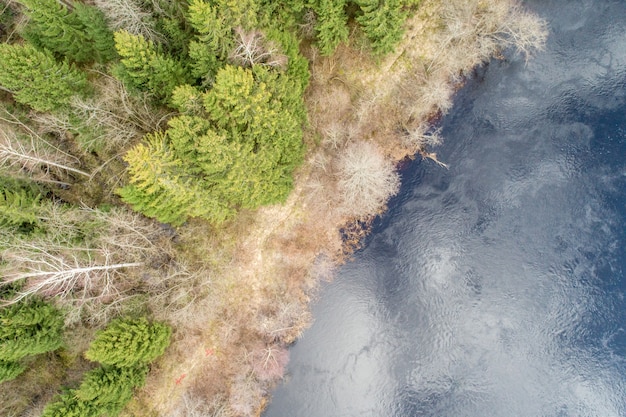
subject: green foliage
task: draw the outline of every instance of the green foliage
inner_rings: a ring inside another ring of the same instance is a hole
[[[190,217],[202,217],[214,223],[220,223],[232,216],[239,208],[256,208],[261,205],[285,200],[292,186],[292,170],[303,161],[302,126],[305,114],[301,96],[304,80],[294,80],[283,74],[258,66],[251,70],[227,65],[217,73],[213,89],[203,93],[191,86],[179,86],[173,94],[173,104],[187,114],[170,119],[167,133],[147,136],[146,142],[135,147],[124,157],[129,164],[130,184],[119,192],[122,198],[136,209],[163,222],[180,224]]]
[[[41,417],[99,417],[102,413],[98,408],[88,402],[78,399],[74,390],[69,390],[58,396],[44,408]]]
[[[20,0],[26,7],[26,12],[29,17],[29,22],[23,34],[24,38],[34,45],[41,49],[47,49],[78,63],[94,61],[107,62],[115,57],[115,52],[112,34],[107,27],[104,16],[101,11],[94,7],[84,5],[80,3],[73,5],[73,11],[69,10],[57,0]]]
[[[41,212],[40,205],[40,196],[32,194],[29,190],[24,188],[13,190],[0,188],[0,227],[22,231],[29,231],[37,227],[40,222],[40,216]]]
[[[218,10],[223,14],[226,24],[231,28],[241,27],[245,30],[251,30],[257,27],[258,22],[257,17],[259,10],[259,6],[257,0],[213,0]]]
[[[315,27],[317,34],[317,41],[322,55],[331,55],[340,42],[344,42],[348,39],[349,31],[347,24],[347,16],[345,12],[346,0],[340,0],[336,1],[332,0],[320,0],[314,5],[314,10],[317,15],[317,23]]]
[[[199,43],[193,47],[190,44],[190,56],[192,60],[202,56],[203,61],[211,62],[207,55],[212,54],[219,59],[225,60],[233,47],[232,32],[232,26],[229,26],[224,16],[218,12],[219,8],[201,0],[191,0],[189,6],[187,19],[191,25],[199,34],[198,39]],[[195,68],[194,71],[204,74],[206,70],[202,68]]]
[[[37,300],[27,302],[23,302],[0,309],[0,361],[16,361],[28,356],[55,350],[62,345],[63,316],[60,311],[51,305]]]
[[[77,399],[89,404],[98,410],[99,414],[106,414],[110,416],[116,416],[132,398],[134,388],[143,386],[148,372],[147,364],[135,367],[126,367],[122,368],[112,367],[100,367],[93,370],[84,375],[83,380],[79,388],[74,392]]]
[[[13,380],[18,376],[26,370],[25,366],[18,362],[6,361],[0,360],[0,383],[7,381]]]
[[[131,184],[118,191],[123,200],[129,204],[137,211],[141,212],[147,216],[155,218],[164,223],[180,225],[189,217],[205,217],[214,216],[221,212],[223,217],[228,216],[218,202],[208,196],[206,192],[199,186],[198,181],[189,175],[183,168],[183,162],[174,156],[166,143],[165,135],[161,132],[146,136],[146,143],[138,145],[126,154],[125,159],[129,164],[129,171]]]
[[[85,353],[85,357],[90,360],[117,367],[134,367],[149,363],[164,353],[170,342],[171,329],[167,325],[156,322],[150,324],[146,318],[140,319],[118,319],[111,322],[106,329],[98,332],[95,339]]]
[[[362,12],[356,19],[365,35],[369,40],[374,53],[378,55],[382,55],[393,51],[398,42],[400,41],[404,32],[403,24],[406,19],[407,15],[403,8],[403,0],[355,0]]]
[[[133,35],[126,31],[119,31],[114,34],[116,48],[121,58],[121,65],[116,68],[116,76],[126,84],[141,91],[147,91],[162,100],[167,101],[175,87],[188,82],[188,74],[180,62],[160,52],[158,47],[151,41],[147,40],[142,35]]]
[[[71,67],[66,63],[58,63],[49,51],[40,51],[29,45],[22,46],[18,45],[0,44],[0,84],[13,92],[15,100],[21,103],[26,104],[39,111],[49,111],[61,108],[69,103],[74,94],[85,94],[87,87],[87,80],[85,74]]]

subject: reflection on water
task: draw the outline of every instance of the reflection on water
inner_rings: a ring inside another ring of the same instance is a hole
[[[337,280],[325,288],[314,310],[315,324],[293,349],[288,381],[278,389],[265,417],[414,416],[465,417],[577,416],[626,417],[626,275],[626,4],[622,1],[538,1],[529,5],[550,20],[552,32],[547,50],[527,65],[517,59],[491,64],[481,80],[472,81],[458,96],[454,111],[444,120],[443,129],[447,142],[437,153],[452,167],[447,171],[427,162],[417,163],[404,173],[403,190],[353,263],[345,266]]]

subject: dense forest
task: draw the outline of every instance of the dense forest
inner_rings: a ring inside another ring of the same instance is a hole
[[[510,45],[527,54],[545,39],[544,25],[513,2],[424,2],[416,0],[88,0],[0,0],[0,388],[0,414],[8,416],[245,416],[258,414],[273,383],[282,377],[288,357],[286,348],[308,323],[306,305],[320,277],[331,275],[333,266],[354,248],[371,216],[380,212],[400,183],[392,161],[417,152],[436,161],[424,148],[440,139],[425,121],[446,110],[454,87],[476,65]]]

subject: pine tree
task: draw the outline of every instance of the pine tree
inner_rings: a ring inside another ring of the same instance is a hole
[[[87,80],[85,74],[71,67],[66,63],[58,63],[49,51],[40,51],[29,45],[24,46],[4,44],[0,44],[0,84],[14,93],[15,100],[21,103],[26,104],[39,111],[50,111],[63,107],[69,103],[74,95],[84,95],[87,89]]]
[[[158,47],[151,41],[140,35],[133,35],[126,31],[119,31],[114,34],[116,48],[121,58],[121,65],[116,68],[116,76],[128,85],[141,91],[148,91],[156,97],[165,101],[169,99],[175,87],[189,82],[188,75],[182,64],[178,61],[160,52]]]
[[[27,356],[39,354],[55,350],[62,345],[62,334],[64,322],[61,312],[51,305],[40,301],[34,301],[19,303],[0,309],[0,361],[17,361]]]
[[[25,366],[18,362],[0,360],[0,383],[7,381],[13,380],[18,376],[26,370]]]
[[[144,385],[148,369],[147,364],[134,367],[125,367],[121,368],[113,367],[100,367],[86,373],[80,386],[75,392],[76,398],[90,405],[98,410],[100,414],[106,414],[109,416],[117,416],[125,406],[132,399],[134,388],[140,387]]]
[[[164,353],[170,342],[171,329],[167,325],[156,322],[150,324],[146,318],[140,319],[118,319],[111,322],[106,329],[98,332],[95,339],[85,353],[85,357],[90,360],[117,367],[134,367],[149,363]]]
[[[315,27],[317,34],[317,39],[321,54],[326,55],[332,54],[339,43],[348,40],[349,30],[347,23],[347,16],[345,12],[346,0],[341,0],[337,1],[331,0],[320,0],[315,5],[314,9],[317,15],[317,23]]]
[[[356,19],[364,33],[369,40],[374,53],[378,55],[382,55],[393,51],[395,47],[401,39],[404,32],[403,25],[407,15],[402,9],[403,5],[402,0],[356,0],[362,12]]]
[[[115,57],[115,52],[112,33],[108,28],[103,13],[95,7],[84,5],[80,3],[75,4],[72,11],[56,0],[18,0],[26,6],[26,12],[29,17],[29,22],[22,36],[31,43],[41,49],[47,49],[78,63],[94,61],[103,62],[109,61]]]

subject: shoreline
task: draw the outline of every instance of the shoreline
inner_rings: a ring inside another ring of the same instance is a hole
[[[288,348],[310,324],[310,304],[322,280],[332,279],[336,265],[346,260],[351,250],[340,232],[341,228],[360,220],[367,222],[386,210],[384,206],[369,214],[348,214],[338,181],[338,156],[354,143],[370,143],[382,152],[386,163],[396,165],[406,158],[423,157],[441,164],[428,149],[440,140],[437,133],[427,134],[431,122],[450,109],[452,95],[461,85],[462,78],[501,49],[513,46],[497,36],[511,23],[511,13],[519,13],[513,17],[525,24],[536,47],[545,39],[545,28],[542,22],[527,14],[511,0],[499,0],[487,5],[456,0],[445,5],[439,0],[423,2],[415,16],[409,19],[404,39],[396,52],[377,62],[364,52],[342,44],[331,57],[317,58],[313,48],[303,51],[310,61],[311,81],[305,98],[311,124],[304,135],[308,150],[305,164],[297,170],[294,189],[286,203],[262,208],[253,213],[244,213],[224,230],[218,231],[208,228],[204,222],[194,221],[180,229],[179,235],[190,264],[203,271],[198,284],[203,298],[194,301],[177,316],[179,323],[168,351],[155,365],[145,386],[121,415],[128,416],[192,416],[201,414],[227,416],[260,416],[274,387],[281,381],[288,358]],[[356,228],[348,241],[357,245],[368,230]],[[517,46],[523,53],[531,51],[530,45]],[[207,248],[218,251],[209,258],[204,252]]]

